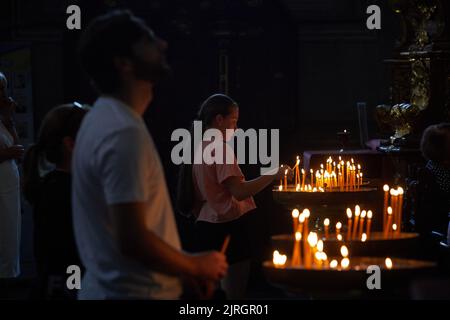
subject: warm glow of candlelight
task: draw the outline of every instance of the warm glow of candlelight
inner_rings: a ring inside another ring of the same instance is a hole
[[[318,241],[318,237],[316,233],[312,232],[310,232],[307,239],[308,242],[311,247],[315,247],[317,245]]]
[[[336,225],[336,229],[339,230],[342,228],[342,223],[341,222],[337,222]]]
[[[292,217],[294,218],[298,218],[300,214],[299,210],[297,209],[293,209],[292,212]]]
[[[346,212],[348,219],[351,219],[352,217],[352,212],[350,208],[348,208],[347,207]]]
[[[318,240],[317,245],[317,250],[321,252],[323,251],[324,244],[322,240]]]
[[[347,258],[343,258],[341,261],[341,266],[343,269],[347,269],[350,263],[350,260]]]
[[[389,190],[389,187],[386,183],[383,187],[383,191],[386,192],[390,191]]]
[[[344,240],[343,239],[341,234],[338,234],[337,236],[337,240],[340,241]]]
[[[389,206],[387,209],[387,211],[388,215],[392,215],[393,212],[392,207]]]
[[[392,230],[395,231],[397,230],[397,225],[394,223],[392,226]]]
[[[273,253],[273,263],[276,267],[280,266],[284,266],[287,260],[287,256],[285,255],[281,255],[278,250],[275,250]]]
[[[324,226],[328,227],[330,225],[330,221],[327,217],[324,221]]]
[[[355,207],[355,216],[359,217],[360,213],[361,213],[360,208],[359,204],[358,206],[357,204]]]
[[[304,214],[305,218],[309,218],[310,216],[310,210],[306,208],[303,210],[303,216]]]
[[[367,213],[366,210],[362,210],[360,215],[361,219],[364,219],[365,218]]]
[[[299,215],[299,221],[300,223],[304,223],[304,222],[306,218],[304,214],[303,213]]]
[[[341,254],[344,258],[348,256],[349,252],[348,253],[348,249],[344,244],[342,247],[341,245],[340,252]]]
[[[366,233],[362,233],[361,241],[364,242],[367,240],[367,236]]]
[[[338,265],[338,261],[336,260],[332,260],[330,263],[330,268],[335,269]]]
[[[295,235],[295,237],[296,241],[300,241],[302,238],[302,234],[300,232],[296,232]]]
[[[385,260],[385,264],[387,268],[388,269],[392,269],[393,265],[393,262],[392,261],[388,256]]]
[[[281,191],[282,191],[283,188],[282,185],[279,185],[278,190]]]
[[[372,219],[373,214],[371,210],[368,210],[367,213],[367,217],[368,219]]]

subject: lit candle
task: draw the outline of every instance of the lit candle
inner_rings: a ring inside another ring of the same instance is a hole
[[[299,172],[299,168],[300,160],[298,155],[296,159],[295,170],[296,168],[295,175],[295,184],[299,184],[300,182]]]
[[[301,170],[302,178],[301,185],[301,189],[304,189],[305,183],[305,172],[303,168]]]
[[[384,227],[384,237],[386,238],[388,237],[388,233],[391,227],[392,219],[392,211],[393,213],[392,207],[389,206],[387,209],[388,218],[387,219],[387,223]]]
[[[342,235],[340,234],[337,235],[337,240],[340,241],[344,240],[343,239]]]
[[[367,213],[366,210],[362,210],[360,217],[360,221],[358,234],[358,238],[360,238],[363,232],[365,218]]]
[[[303,237],[303,248],[304,262],[306,267],[309,267],[310,261],[310,253],[308,241],[309,233],[308,226],[310,214],[310,212],[308,209],[304,209],[301,216],[305,217],[304,218],[303,228],[303,232],[302,232],[305,237]]]
[[[296,188],[296,192],[297,192],[301,190],[300,184],[297,184]]]
[[[325,238],[326,239],[328,239],[329,235],[328,233],[329,231],[330,220],[327,217],[324,221]]]
[[[305,217],[303,213],[299,215],[299,222],[298,229],[297,231],[301,233],[303,233],[303,226],[305,221]]]
[[[388,203],[389,191],[389,187],[386,183],[383,187],[384,194],[383,211],[383,227],[386,223],[387,211]]]
[[[336,225],[336,237],[340,234],[340,230],[342,226],[342,223],[341,222],[337,222]]]
[[[397,190],[391,188],[390,193],[390,200],[393,213],[392,222],[393,223],[395,223],[397,220]]]
[[[357,205],[355,207],[355,213],[354,211],[355,217],[354,224],[352,234],[352,239],[356,239],[355,238],[357,234],[358,225],[360,213],[360,207],[361,206]]]
[[[310,232],[308,236],[308,241],[309,249],[308,247],[309,252],[308,257],[308,264],[310,268],[311,266],[311,260],[314,256],[315,255],[314,248],[316,247],[318,240],[317,234],[313,232]],[[306,264],[306,261],[305,262]]]
[[[348,242],[351,238],[352,224],[352,212],[350,208],[347,208],[346,213],[348,218],[347,231],[347,240]]]
[[[281,183],[278,188],[279,191],[282,191],[283,188]]]
[[[366,230],[367,238],[370,238],[371,225],[372,217],[373,214],[371,210],[368,210],[367,215],[367,221]]]
[[[349,253],[348,248],[344,245],[342,245],[340,249],[340,252],[343,258],[344,258],[348,257]]]
[[[294,235],[295,233],[296,231],[297,233],[299,217],[300,213],[298,209],[293,209],[292,211],[293,225]]]
[[[311,177],[310,180],[311,178],[310,185],[313,186],[314,186],[314,176],[313,171],[314,173],[313,169],[310,169],[310,173]]]
[[[397,231],[397,224],[393,223],[392,226],[392,232],[391,237],[394,238],[395,238]]]
[[[287,177],[288,169],[286,169],[285,172],[284,179],[284,183],[285,191],[287,191]]]
[[[300,244],[301,238],[302,240],[302,235],[300,232],[296,232],[295,235],[295,242],[292,257],[291,263],[293,266],[297,266],[301,264]]]
[[[361,237],[361,241],[364,242],[367,240],[367,234],[366,233],[362,233]]]
[[[283,181],[281,177],[280,179],[280,186],[284,185],[283,184]],[[281,165],[281,168],[283,168],[283,165]],[[280,189],[280,191],[281,191],[281,190]]]
[[[398,214],[397,225],[398,227],[397,234],[400,234],[401,232],[402,219],[403,209],[403,196],[404,192],[403,188],[399,187],[398,187],[397,191],[398,195]]]

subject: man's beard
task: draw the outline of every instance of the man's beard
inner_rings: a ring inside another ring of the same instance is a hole
[[[171,71],[170,67],[163,57],[159,61],[153,62],[148,62],[141,59],[135,56],[133,60],[135,65],[135,70],[137,79],[150,81],[155,84],[166,78],[170,75]]]

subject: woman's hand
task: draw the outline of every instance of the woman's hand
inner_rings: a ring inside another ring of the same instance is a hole
[[[277,172],[273,175],[273,179],[276,181],[277,180],[284,179],[284,176],[287,175],[287,179],[290,180],[292,180],[294,174],[293,169],[286,165],[283,165],[279,167]]]

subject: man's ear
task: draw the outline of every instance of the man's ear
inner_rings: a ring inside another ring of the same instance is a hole
[[[66,150],[72,153],[75,145],[75,142],[73,138],[68,136],[66,136],[63,138],[63,142],[64,150]]]

